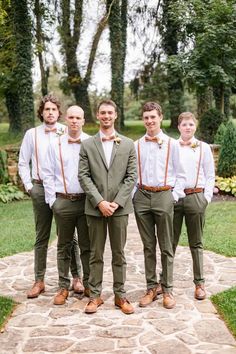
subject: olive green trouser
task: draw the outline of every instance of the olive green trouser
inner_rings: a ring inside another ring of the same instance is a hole
[[[205,198],[203,192],[186,195],[186,198],[182,198],[174,205],[174,238],[173,249],[174,253],[175,253],[179,240],[181,232],[184,217],[187,230],[188,240],[193,262],[193,267],[194,283],[199,284],[204,283],[203,270],[203,245],[202,241],[203,231],[205,216],[205,210],[208,204]]]
[[[44,189],[43,185],[38,184],[34,184],[30,194],[32,201],[34,213],[36,235],[36,239],[34,247],[34,261],[35,281],[43,280],[45,275],[46,269],[47,256],[48,244],[50,236],[53,214],[53,213],[48,204],[46,204],[45,199]],[[81,277],[81,267],[79,254],[78,247],[78,238],[76,234],[74,236],[71,252],[72,252],[71,271],[72,277]]]
[[[71,259],[71,246],[73,239],[75,229],[77,229],[78,235],[78,241],[83,271],[83,285],[88,288],[89,267],[90,247],[86,217],[84,213],[85,198],[80,200],[74,200],[74,201],[58,197],[52,207],[54,216],[57,224],[58,232],[57,257],[57,262],[59,277],[59,288],[64,288],[69,289],[70,283],[69,274],[69,270]]]
[[[115,295],[121,298],[125,296],[124,284],[126,279],[126,263],[124,249],[126,243],[127,233],[128,215],[121,216],[99,217],[87,215],[87,219],[89,231],[89,235],[91,248],[90,265],[89,287],[91,293],[91,297],[95,298],[100,296],[102,291],[103,269],[104,264],[103,257],[108,228],[112,257],[113,287],[113,291]]]
[[[157,286],[158,282],[157,281],[156,266],[157,262],[156,257],[156,250],[157,240],[158,240],[161,256],[162,273],[161,284],[164,292],[172,292],[173,286],[173,262],[174,258],[173,249],[173,207],[174,199],[171,191],[152,192],[143,190],[137,190],[133,199],[136,221],[143,244],[144,254],[145,272],[147,287],[149,289]]]

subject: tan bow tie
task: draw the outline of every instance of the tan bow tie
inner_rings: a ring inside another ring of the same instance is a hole
[[[155,136],[156,137],[145,136],[145,141],[148,142],[154,142],[158,143],[159,142],[159,138]]]
[[[102,142],[109,141],[111,141],[115,139],[115,135],[110,135],[112,136],[106,136],[102,137]]]
[[[81,139],[80,138],[74,139],[69,137],[68,139],[68,143],[71,144],[75,143],[80,144],[81,143]]]
[[[56,127],[50,128],[46,127],[45,129],[45,133],[47,134],[51,132],[57,132],[57,128]]]
[[[189,146],[193,143],[190,141],[184,141],[181,139],[180,138],[179,142],[181,146]]]

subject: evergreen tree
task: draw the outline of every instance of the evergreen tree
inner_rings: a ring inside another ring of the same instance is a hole
[[[236,174],[236,128],[232,120],[231,120],[226,124],[226,129],[223,140],[219,158],[217,174],[220,176],[225,178],[235,176]]]

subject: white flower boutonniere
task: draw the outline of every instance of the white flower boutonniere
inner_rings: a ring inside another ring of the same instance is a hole
[[[65,133],[65,132],[64,128],[60,127],[62,128],[58,128],[56,134],[58,137],[64,135]]]
[[[161,149],[164,142],[165,141],[160,138],[158,138],[157,142],[159,149]]]
[[[121,140],[121,138],[117,136],[116,136],[114,140],[115,144],[118,145],[120,144]]]

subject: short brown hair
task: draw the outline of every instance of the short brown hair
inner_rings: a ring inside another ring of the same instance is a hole
[[[198,122],[194,114],[190,112],[183,112],[179,115],[178,120],[178,125],[180,125],[183,120],[188,120],[192,119],[197,126],[197,124]]]
[[[142,115],[145,112],[149,111],[156,110],[159,116],[162,116],[162,109],[160,105],[158,103],[154,102],[147,102],[143,105],[142,110]]]
[[[37,112],[37,115],[39,119],[43,122],[42,112],[43,112],[46,102],[50,102],[56,105],[58,109],[59,113],[59,116],[58,121],[62,114],[62,113],[60,109],[61,105],[59,99],[55,96],[53,94],[49,94],[47,95],[46,95],[41,98]]]
[[[102,104],[103,105],[109,105],[113,107],[114,107],[116,113],[117,111],[117,106],[115,102],[109,99],[105,99],[103,100],[98,104],[97,108],[97,112],[98,112]]]

